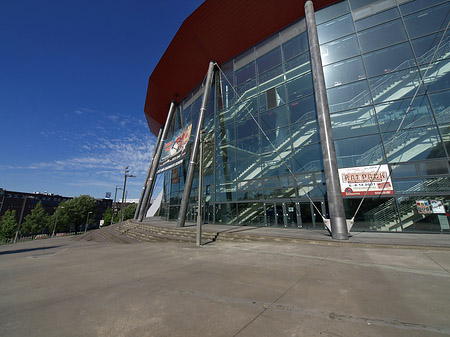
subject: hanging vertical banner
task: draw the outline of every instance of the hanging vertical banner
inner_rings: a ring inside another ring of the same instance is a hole
[[[342,196],[364,196],[368,188],[369,188],[367,195],[387,195],[394,194],[394,192],[388,166],[384,164],[385,165],[380,165],[357,167],[339,169],[339,173]]]
[[[176,166],[183,162],[183,157],[185,154],[186,146],[189,141],[191,133],[192,128],[192,124],[190,124],[182,129],[176,132],[170,140],[165,140],[164,147],[159,166],[157,173],[158,174]]]

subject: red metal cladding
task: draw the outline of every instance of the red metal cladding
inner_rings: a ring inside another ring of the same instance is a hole
[[[170,104],[172,100],[178,102],[203,79],[208,68],[209,61],[213,60],[220,64],[234,57],[248,48],[304,16],[304,1],[300,0],[207,0],[184,21],[151,75],[149,81],[146,100],[144,109],[151,132],[156,135],[161,125],[165,122]],[[324,7],[341,0],[314,0],[315,10]]]

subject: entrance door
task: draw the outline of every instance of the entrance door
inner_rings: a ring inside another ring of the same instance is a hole
[[[286,203],[286,217],[285,222],[287,227],[299,227],[298,221],[298,217],[299,213],[297,208],[298,204],[298,203],[297,203],[290,202]]]
[[[311,208],[311,204],[312,203],[309,202],[305,203],[300,203],[300,215],[303,229],[304,228],[314,228],[313,215]]]
[[[323,220],[321,216],[317,211],[316,208],[314,208],[312,209],[314,216],[313,218],[314,222],[314,228],[319,229],[324,229],[324,225],[325,227]],[[325,207],[324,202],[317,201],[317,203],[315,200],[314,204],[320,211],[322,215],[325,215]]]
[[[284,226],[284,216],[283,205],[279,203],[276,204],[276,210],[275,208],[276,214],[276,225],[279,226]]]
[[[272,203],[265,203],[265,225],[268,226],[273,226],[275,223],[275,215],[274,204]]]

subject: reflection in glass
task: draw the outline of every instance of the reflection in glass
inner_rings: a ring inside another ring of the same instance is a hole
[[[320,46],[321,56],[323,65],[325,65],[344,59],[354,56],[359,55],[359,48],[356,36],[353,34],[351,35]]]
[[[352,19],[350,14],[348,14],[333,20],[327,22],[317,26],[318,37],[319,39],[319,43],[322,44],[346,35],[350,34],[354,32],[354,28]]]
[[[369,77],[382,74],[390,73],[399,70],[415,66],[415,60],[409,43],[404,43],[397,45],[370,53],[363,56],[367,72]]]
[[[405,17],[404,21],[409,34],[410,38],[413,38],[431,33],[436,31],[445,29],[447,25],[450,18],[448,14],[450,7],[450,3],[447,3],[440,6],[432,7],[428,9],[415,13]]]
[[[405,162],[413,160],[419,160],[445,157],[446,155],[443,147],[438,135],[435,127],[429,126],[430,127],[401,130],[394,139],[394,132],[386,133],[382,134],[384,145],[387,152],[387,156],[389,163]]]
[[[426,96],[417,96],[411,105],[411,99],[389,102],[375,106],[380,126],[381,132],[396,131],[399,126],[401,121],[405,118],[402,124],[402,129],[405,129],[430,125],[434,124],[431,108],[428,103]],[[406,112],[410,106],[409,113],[405,116]]]
[[[393,44],[404,41],[408,38],[407,37],[400,19],[392,21],[366,30],[365,30],[358,33],[361,49],[364,52],[368,52],[374,50]]]
[[[379,24],[396,18],[399,17],[398,9],[397,8],[394,8],[387,10],[368,17],[355,22],[355,26],[357,30],[362,30]]]
[[[347,167],[372,165],[379,164],[383,158],[383,152],[381,144],[381,139],[379,134],[346,139],[335,140],[335,146],[338,164],[339,168]]]
[[[358,80],[365,79],[365,75],[364,68],[362,62],[361,57],[358,57],[351,59],[329,65],[323,68],[325,80],[325,83],[327,88],[340,85]]]
[[[407,69],[391,73],[381,76],[369,79],[369,83],[371,88],[374,103],[380,103],[385,101],[401,99],[407,97],[412,97],[415,93],[419,85],[420,87],[418,94],[424,93],[423,85],[421,87],[421,80],[416,67]]]
[[[371,95],[369,89],[368,84],[366,80],[360,81],[354,83],[333,88],[327,90],[328,101],[329,103],[330,112],[345,110],[354,108],[364,106],[371,103]]]
[[[378,127],[373,108],[369,107],[352,110],[330,114],[334,138],[336,139],[357,136],[378,132]]]

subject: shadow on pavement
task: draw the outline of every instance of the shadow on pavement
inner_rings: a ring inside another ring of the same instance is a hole
[[[20,253],[35,251],[44,250],[48,249],[57,248],[61,246],[47,246],[45,247],[34,248],[24,249],[19,249],[0,252],[0,255],[6,255]]]

